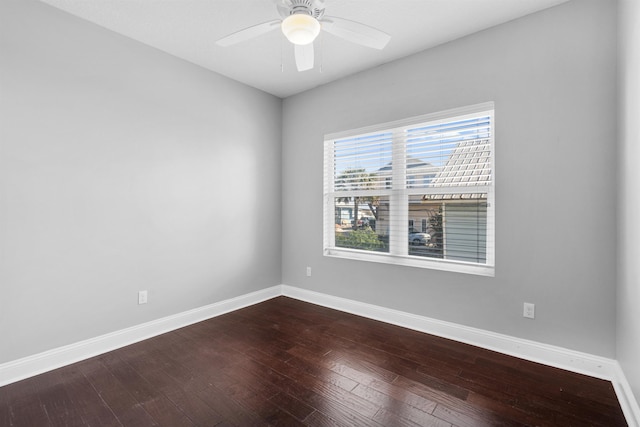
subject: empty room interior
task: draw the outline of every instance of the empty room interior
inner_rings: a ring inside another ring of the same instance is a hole
[[[640,61],[640,2],[636,0],[393,0],[212,0],[164,1],[0,0],[0,426],[91,425],[285,425],[402,426],[553,425],[640,426],[640,187]],[[290,17],[310,19],[311,42],[297,40],[287,24]]]

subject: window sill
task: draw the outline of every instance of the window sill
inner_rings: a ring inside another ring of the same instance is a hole
[[[326,248],[324,251],[324,256],[339,258],[404,266],[422,268],[491,277],[495,277],[495,267],[490,265],[469,263],[460,261],[444,260],[437,260],[426,258],[411,256],[392,255],[387,253],[378,253],[353,249],[337,248]]]

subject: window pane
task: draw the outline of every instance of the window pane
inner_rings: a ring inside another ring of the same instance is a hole
[[[333,172],[334,178],[334,191],[352,191],[381,189],[386,187],[388,179],[391,175],[392,149],[392,134],[387,132],[338,140],[334,144],[334,168]]]
[[[409,220],[426,222],[426,231],[409,228],[409,255],[479,263],[486,263],[487,200],[485,194],[451,194],[449,195],[440,195],[436,198],[427,196],[411,196],[409,202]]]
[[[388,237],[388,227],[389,196],[369,196],[367,197],[335,197],[335,246],[338,247],[383,252],[389,252]]]
[[[406,184],[408,188],[445,187],[455,186],[486,185],[491,182],[491,153],[490,132],[490,119],[487,115],[470,119],[456,120],[434,124],[428,124],[406,130],[407,176]]]
[[[445,258],[471,262],[482,263],[486,263],[486,248],[487,206],[486,201],[477,200],[468,203],[448,202],[444,204],[444,223],[443,228],[444,232],[443,243]]]

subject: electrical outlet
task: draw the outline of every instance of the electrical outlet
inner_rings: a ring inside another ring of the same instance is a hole
[[[311,277],[311,267],[307,267],[306,270],[306,275],[307,277]]]
[[[147,302],[147,299],[148,295],[146,290],[142,291],[139,291],[138,296],[138,303],[139,305],[148,303]]]
[[[532,319],[535,318],[535,304],[531,303],[524,303],[523,316],[523,317]]]

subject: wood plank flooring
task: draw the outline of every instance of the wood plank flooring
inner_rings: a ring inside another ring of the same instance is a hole
[[[278,298],[181,329],[66,367],[0,388],[0,426],[279,426],[564,426],[627,426],[611,383],[518,359],[490,351],[283,297]]]

